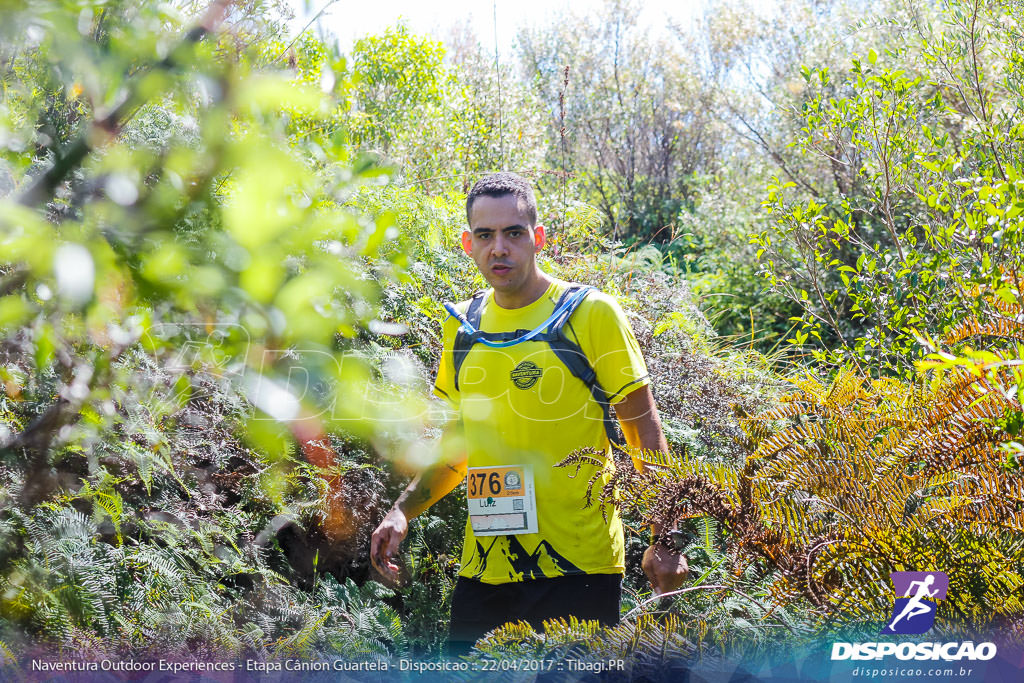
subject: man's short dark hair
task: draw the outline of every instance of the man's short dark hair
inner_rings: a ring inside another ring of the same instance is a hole
[[[467,196],[466,205],[467,222],[469,223],[471,208],[476,198],[481,196],[496,197],[511,195],[516,198],[525,212],[531,227],[537,225],[537,206],[535,197],[529,181],[517,174],[503,171],[486,176],[475,183]]]

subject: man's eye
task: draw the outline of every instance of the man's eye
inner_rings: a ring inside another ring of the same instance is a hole
[[[521,236],[523,234],[522,231],[516,230],[514,230],[507,233],[510,238],[517,238]]]

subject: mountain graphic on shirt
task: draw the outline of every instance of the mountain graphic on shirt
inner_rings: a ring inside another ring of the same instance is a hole
[[[486,550],[480,540],[476,538],[476,548],[473,578],[478,579],[484,575],[493,552],[497,550],[500,557],[510,568],[508,575],[510,581],[527,580],[579,574],[583,573],[579,568],[555,550],[553,546],[545,540],[540,541],[533,552],[528,552],[516,536],[495,536]]]

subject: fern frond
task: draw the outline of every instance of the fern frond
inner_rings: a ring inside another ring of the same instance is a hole
[[[997,337],[1009,340],[1024,341],[1024,322],[1017,318],[1024,310],[1018,305],[1008,304],[1000,301],[997,306],[1004,309],[1003,314],[1010,317],[1000,317],[983,322],[975,318],[968,319],[960,323],[942,338],[943,343],[949,346],[955,346],[967,340],[982,337]]]

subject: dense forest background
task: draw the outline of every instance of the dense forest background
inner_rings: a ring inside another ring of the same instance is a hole
[[[287,7],[273,1],[136,3],[46,0],[0,3],[0,655],[8,664],[35,652],[78,657],[378,657],[440,653],[464,524],[458,492],[415,521],[406,545],[403,580],[387,587],[369,570],[368,536],[408,478],[436,457],[444,411],[429,395],[446,300],[460,300],[485,283],[458,247],[466,191],[481,174],[507,168],[532,178],[552,240],[541,267],[560,278],[591,283],[619,297],[642,344],[672,451],[650,475],[632,475],[625,455],[616,486],[581,505],[611,502],[622,507],[629,540],[625,611],[619,628],[553,622],[542,635],[511,624],[480,643],[474,657],[629,655],[643,667],[669,654],[734,656],[785,651],[837,632],[876,633],[892,606],[891,570],[940,570],[951,579],[934,628],[941,635],[999,632],[1024,640],[1024,558],[1022,219],[1024,208],[1024,8],[1018,0],[928,2],[779,0],[771,12],[738,2],[717,3],[693,26],[653,36],[638,25],[636,4],[610,0],[601,13],[522,31],[510,59],[461,29],[442,42],[398,25],[342,51],[329,38],[286,34]],[[653,602],[638,567],[649,520],[678,523],[693,574],[679,595]],[[589,477],[594,463],[577,453],[564,464]]]

